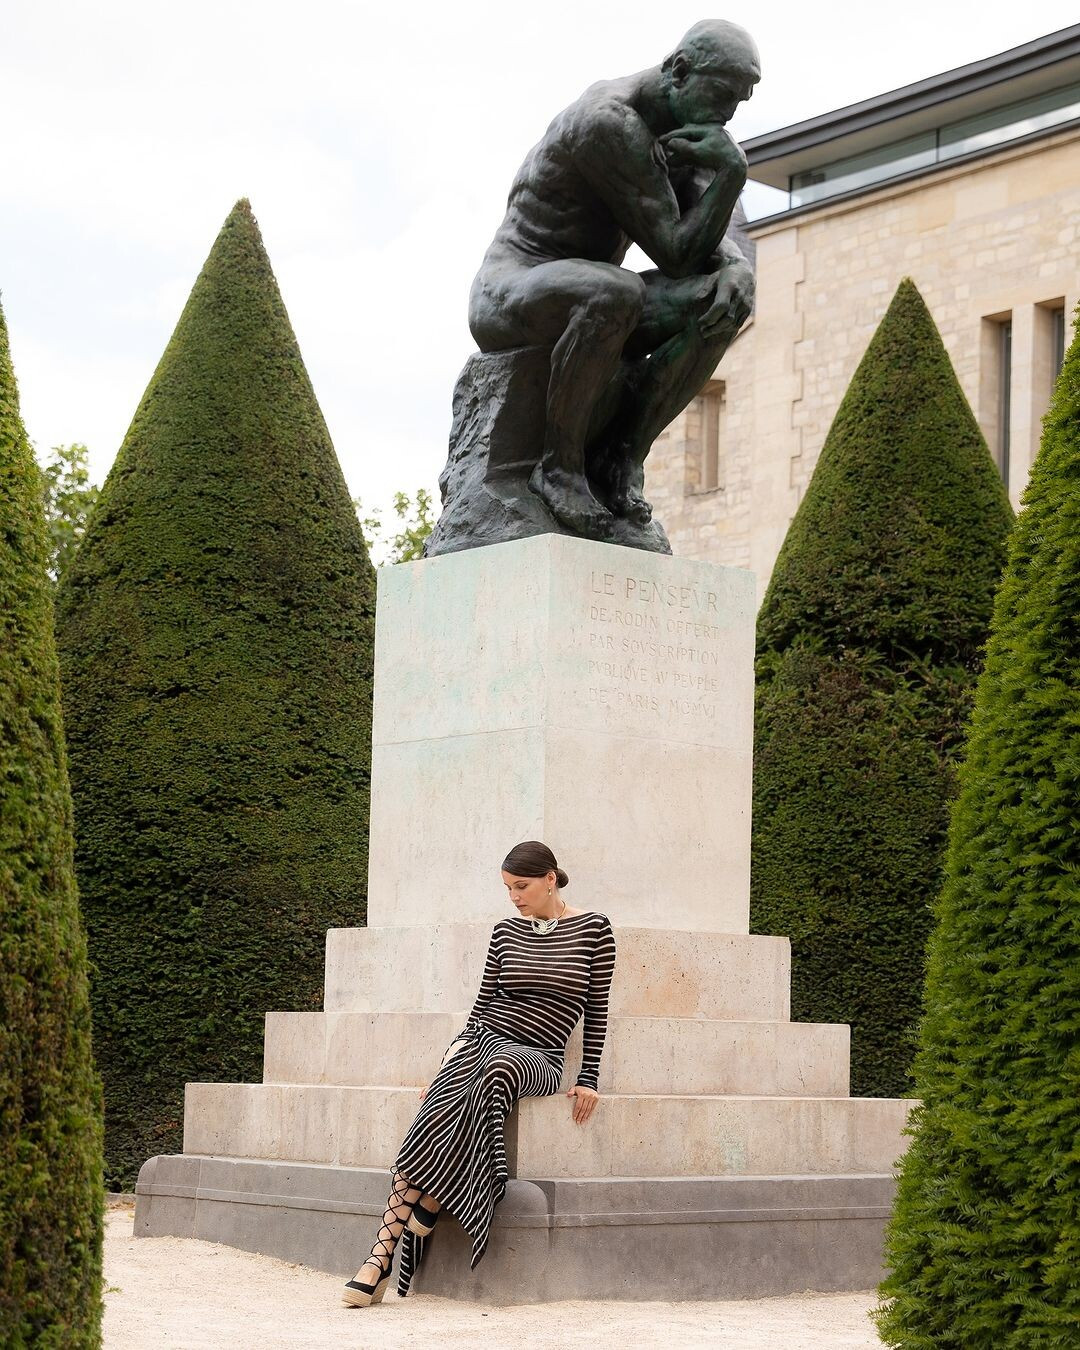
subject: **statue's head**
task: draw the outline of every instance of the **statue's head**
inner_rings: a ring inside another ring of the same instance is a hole
[[[760,60],[756,45],[748,32],[734,22],[705,20],[694,24],[660,68],[668,77],[668,95],[677,125],[725,123],[730,119],[739,103],[750,97],[754,86],[760,79]]]

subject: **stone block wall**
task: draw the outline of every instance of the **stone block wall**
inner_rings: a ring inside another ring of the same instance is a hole
[[[1012,322],[1012,357],[1009,489],[1017,505],[1035,453],[1052,383],[1052,310],[1065,304],[1066,329],[1080,294],[1080,130],[1074,127],[1029,143],[1005,148],[971,164],[944,168],[906,182],[887,184],[852,201],[824,202],[814,210],[751,225],[757,244],[758,296],[755,317],[715,372],[726,388],[724,488],[703,495],[686,491],[687,467],[701,451],[698,417],[693,403],[656,443],[648,465],[647,489],[677,554],[751,567],[757,574],[760,595],[850,378],[902,277],[910,274],[925,298],[992,450],[1000,448],[1000,321]]]

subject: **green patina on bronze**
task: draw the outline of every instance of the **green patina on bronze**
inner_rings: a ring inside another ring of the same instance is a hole
[[[449,460],[441,478],[444,512],[427,544],[428,555],[541,533],[566,533],[670,554],[670,546],[644,495],[644,463],[656,437],[700,390],[752,310],[753,273],[727,230],[746,179],[746,159],[726,124],[760,79],[760,59],[752,37],[737,24],[705,20],[693,26],[661,64],[634,74],[595,82],[555,117],[514,176],[504,216],[471,287],[468,324],[480,350],[458,380]],[[655,266],[640,274],[621,266],[632,244],[639,246]]]

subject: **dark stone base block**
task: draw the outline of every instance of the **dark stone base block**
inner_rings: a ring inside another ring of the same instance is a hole
[[[550,348],[528,347],[495,354],[476,354],[468,360],[455,386],[448,461],[440,477],[443,511],[425,547],[426,557],[544,533],[576,534],[562,526],[529,486],[529,476],[542,455],[550,367]],[[655,520],[643,527],[624,519],[615,519],[608,533],[594,536],[603,541],[670,555],[672,549],[662,528]]]
[[[495,1216],[488,1251],[474,1272],[469,1269],[470,1241],[449,1215],[441,1219],[413,1288],[419,1292],[498,1305],[582,1299],[653,1300],[713,1300],[770,1297],[806,1291],[835,1292],[871,1289],[880,1281],[883,1229],[893,1199],[893,1177],[840,1175],[511,1181]],[[350,1278],[368,1253],[388,1189],[388,1171],[193,1155],[153,1157],[142,1167],[136,1188],[135,1235],[195,1237],[277,1257]]]

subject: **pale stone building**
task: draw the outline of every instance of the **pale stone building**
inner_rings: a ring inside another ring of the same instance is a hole
[[[751,178],[789,193],[787,209],[744,227],[756,250],[758,287],[755,313],[700,395],[657,441],[648,463],[647,492],[677,554],[754,569],[761,594],[846,387],[901,278],[911,275],[926,300],[1016,506],[1038,446],[1040,427],[1080,295],[1080,23],[1010,51],[746,142]]]

